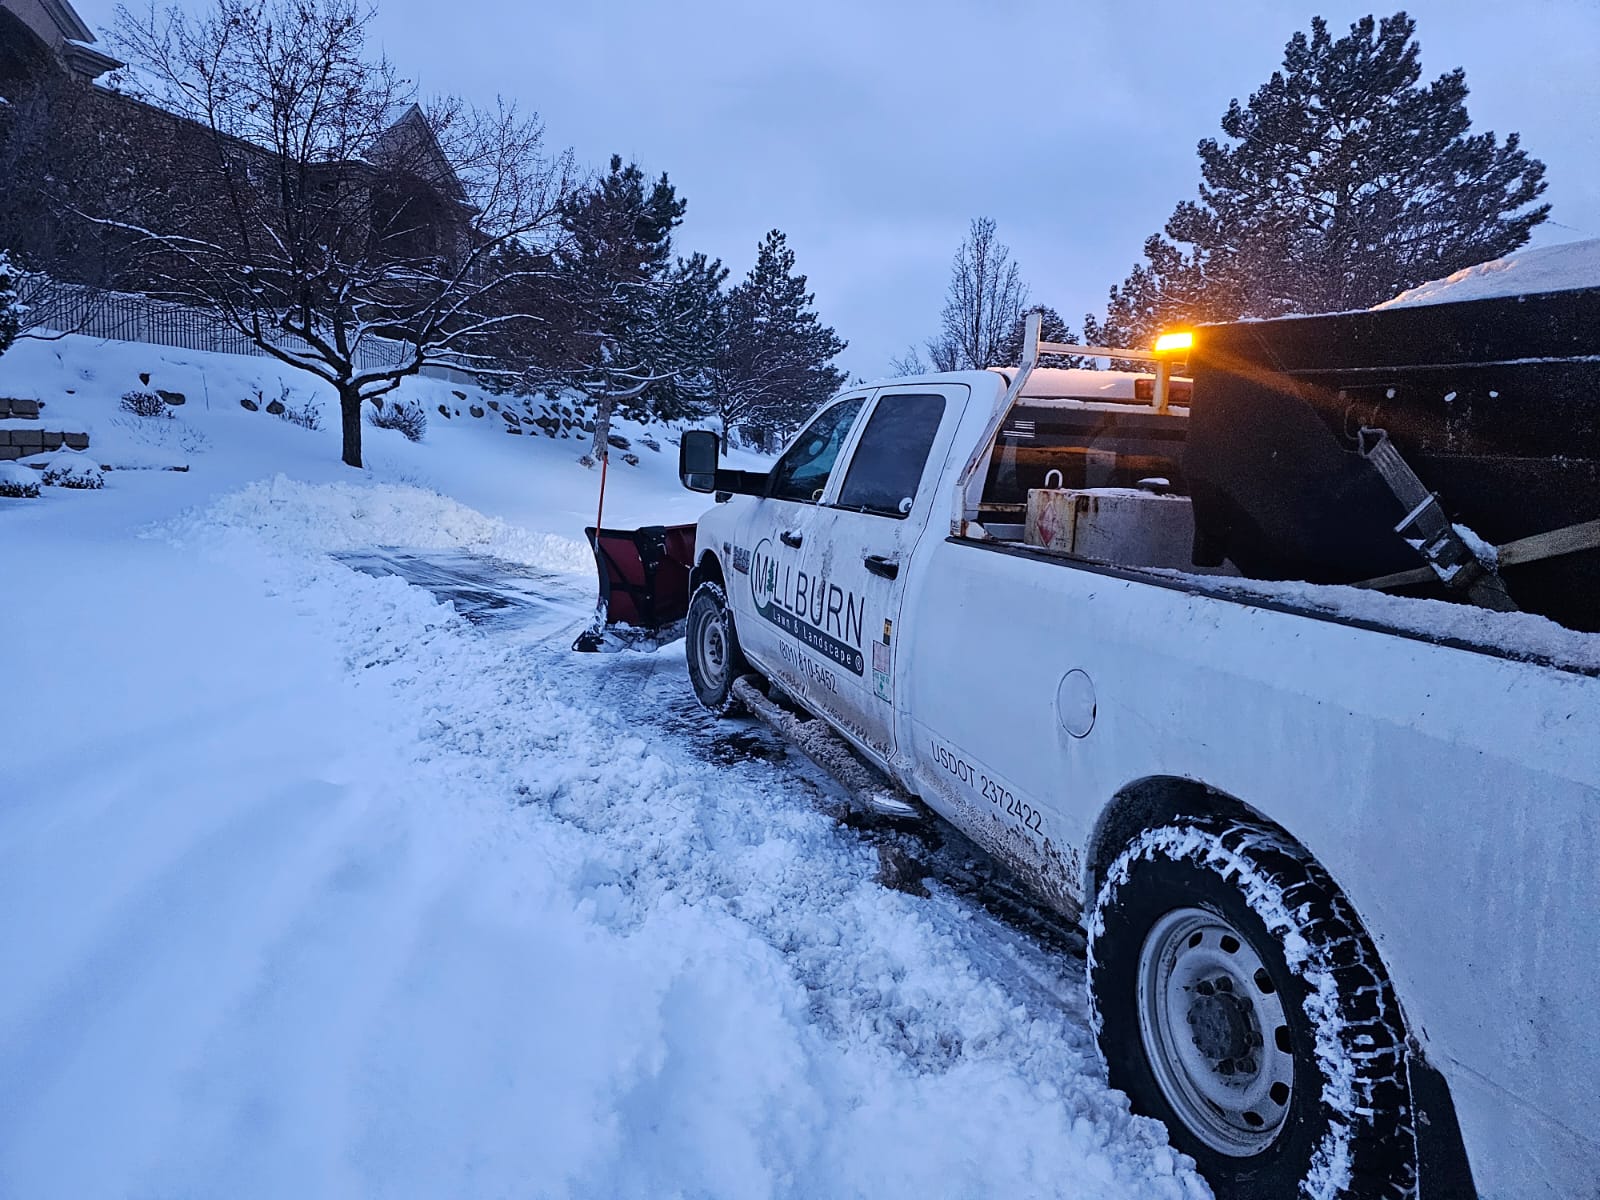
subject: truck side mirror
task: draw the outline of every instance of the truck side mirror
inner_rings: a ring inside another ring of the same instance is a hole
[[[689,430],[682,434],[680,444],[679,467],[680,480],[685,488],[693,491],[707,493],[715,491],[717,487],[717,468],[719,457],[719,437],[715,432],[706,430]]]

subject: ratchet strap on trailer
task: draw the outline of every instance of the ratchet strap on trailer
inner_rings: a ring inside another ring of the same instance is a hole
[[[1438,499],[1415,473],[1383,429],[1361,428],[1359,453],[1370,462],[1407,515],[1394,528],[1404,541],[1420,554],[1428,565],[1418,570],[1419,582],[1438,581],[1450,590],[1462,593],[1472,604],[1498,611],[1517,611],[1517,606],[1509,596],[1493,562],[1482,562],[1449,519]]]
[[[1500,566],[1513,566],[1593,549],[1600,549],[1600,518],[1512,541],[1497,548],[1496,554]],[[1433,568],[1429,566],[1363,581],[1351,586],[1369,589],[1384,589],[1433,582],[1437,577]]]

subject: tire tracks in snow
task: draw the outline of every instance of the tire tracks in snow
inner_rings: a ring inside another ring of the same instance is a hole
[[[909,1077],[940,1076],[963,1064],[1006,1065],[1076,1114],[1072,1129],[1095,1139],[1107,1133],[1081,1117],[1091,1113],[1148,1156],[1171,1164],[1160,1126],[1129,1118],[1119,1099],[1107,1095],[1086,1022],[1080,968],[946,890],[923,902],[878,888],[872,850],[816,807],[832,786],[808,763],[788,762],[780,749],[764,762],[733,753],[714,766],[717,746],[742,737],[776,750],[775,742],[747,726],[729,736],[695,705],[681,665],[681,646],[647,654],[574,656],[565,648],[582,620],[558,629],[498,633],[490,621],[468,635],[475,649],[473,673],[493,691],[496,712],[542,715],[538,770],[531,770],[514,721],[474,725],[481,709],[442,722],[435,741],[501,763],[517,800],[588,836],[576,892],[598,923],[627,936],[647,927],[653,914],[676,904],[732,918],[777,954],[804,994],[809,1022],[833,1043]],[[1204,1190],[1191,1176],[1179,1184],[1168,1167],[1163,1179],[1180,1194]],[[1107,1184],[1117,1176],[1115,1156],[1106,1157]],[[959,986],[946,986],[945,970],[959,976]]]
[[[1205,1189],[1165,1145],[1165,1133],[1108,1090],[1085,1029],[1080,968],[942,886],[926,901],[879,887],[875,845],[828,815],[828,782],[753,726],[716,726],[693,705],[678,650],[576,657],[566,647],[590,610],[586,580],[551,575],[543,607],[468,624],[424,592],[240,530],[235,515],[203,530],[199,550],[259,579],[268,605],[339,669],[332,691],[281,694],[262,681],[266,706],[308,705],[294,742],[261,741],[282,713],[216,708],[197,739],[236,772],[221,784],[128,746],[63,773],[62,815],[30,826],[48,862],[72,864],[56,889],[42,866],[20,894],[63,899],[59,938],[27,941],[26,985],[0,1013],[0,1195],[197,1197],[519,1195],[554,1197],[1198,1197]]]

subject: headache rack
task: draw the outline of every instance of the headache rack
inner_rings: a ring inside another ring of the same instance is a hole
[[[1043,355],[1072,355],[1155,364],[1148,404],[1151,412],[1167,416],[1174,405],[1173,368],[1186,359],[1193,335],[1183,333],[1163,335],[1154,349],[1144,350],[1082,345],[1041,340],[1042,316],[1036,311],[1026,316],[1021,363],[962,470],[956,487],[951,530],[953,536],[985,538],[989,536],[979,519],[985,475],[980,469],[991,451],[1002,428],[1019,401],[1024,398],[1027,381]]]

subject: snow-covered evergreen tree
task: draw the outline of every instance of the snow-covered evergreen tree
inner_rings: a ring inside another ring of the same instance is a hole
[[[1112,343],[1145,345],[1162,323],[1363,308],[1419,283],[1513,251],[1548,214],[1549,206],[1532,204],[1544,190],[1544,166],[1521,149],[1517,134],[1470,133],[1464,73],[1459,67],[1423,85],[1414,20],[1401,13],[1379,20],[1363,18],[1336,40],[1321,17],[1288,41],[1282,67],[1242,105],[1235,99],[1221,121],[1226,140],[1206,139],[1199,144],[1203,180],[1197,200],[1180,204],[1161,233],[1145,242],[1145,260],[1111,293],[1106,318],[1091,327],[1096,336]]]
[[[675,420],[704,413],[714,393],[714,365],[724,340],[726,297],[721,288],[729,272],[719,261],[697,252],[686,258],[679,258],[648,298],[644,320],[637,331],[634,344],[662,378],[648,386],[642,394],[621,403],[622,412],[639,419]]]
[[[746,278],[730,291],[723,310],[721,346],[714,362],[709,409],[720,419],[723,449],[727,449],[730,430],[739,425],[764,434],[780,434],[792,429],[845,383],[845,374],[830,364],[847,346],[814,310],[814,295],[807,290],[807,276],[795,272],[795,255],[782,231],[771,230],[759,247],[756,261]]]
[[[0,355],[12,344],[20,330],[23,311],[17,295],[16,272],[5,252],[0,250]]]
[[[556,255],[558,289],[564,312],[557,335],[564,345],[559,374],[563,382],[587,395],[595,409],[592,455],[598,459],[606,450],[612,416],[619,410],[638,412],[649,408],[651,397],[671,408],[699,387],[691,377],[705,367],[715,314],[713,297],[726,271],[699,255],[672,266],[672,235],[687,207],[665,174],[648,184],[640,168],[613,155],[607,173],[565,203],[560,218],[568,239]]]

